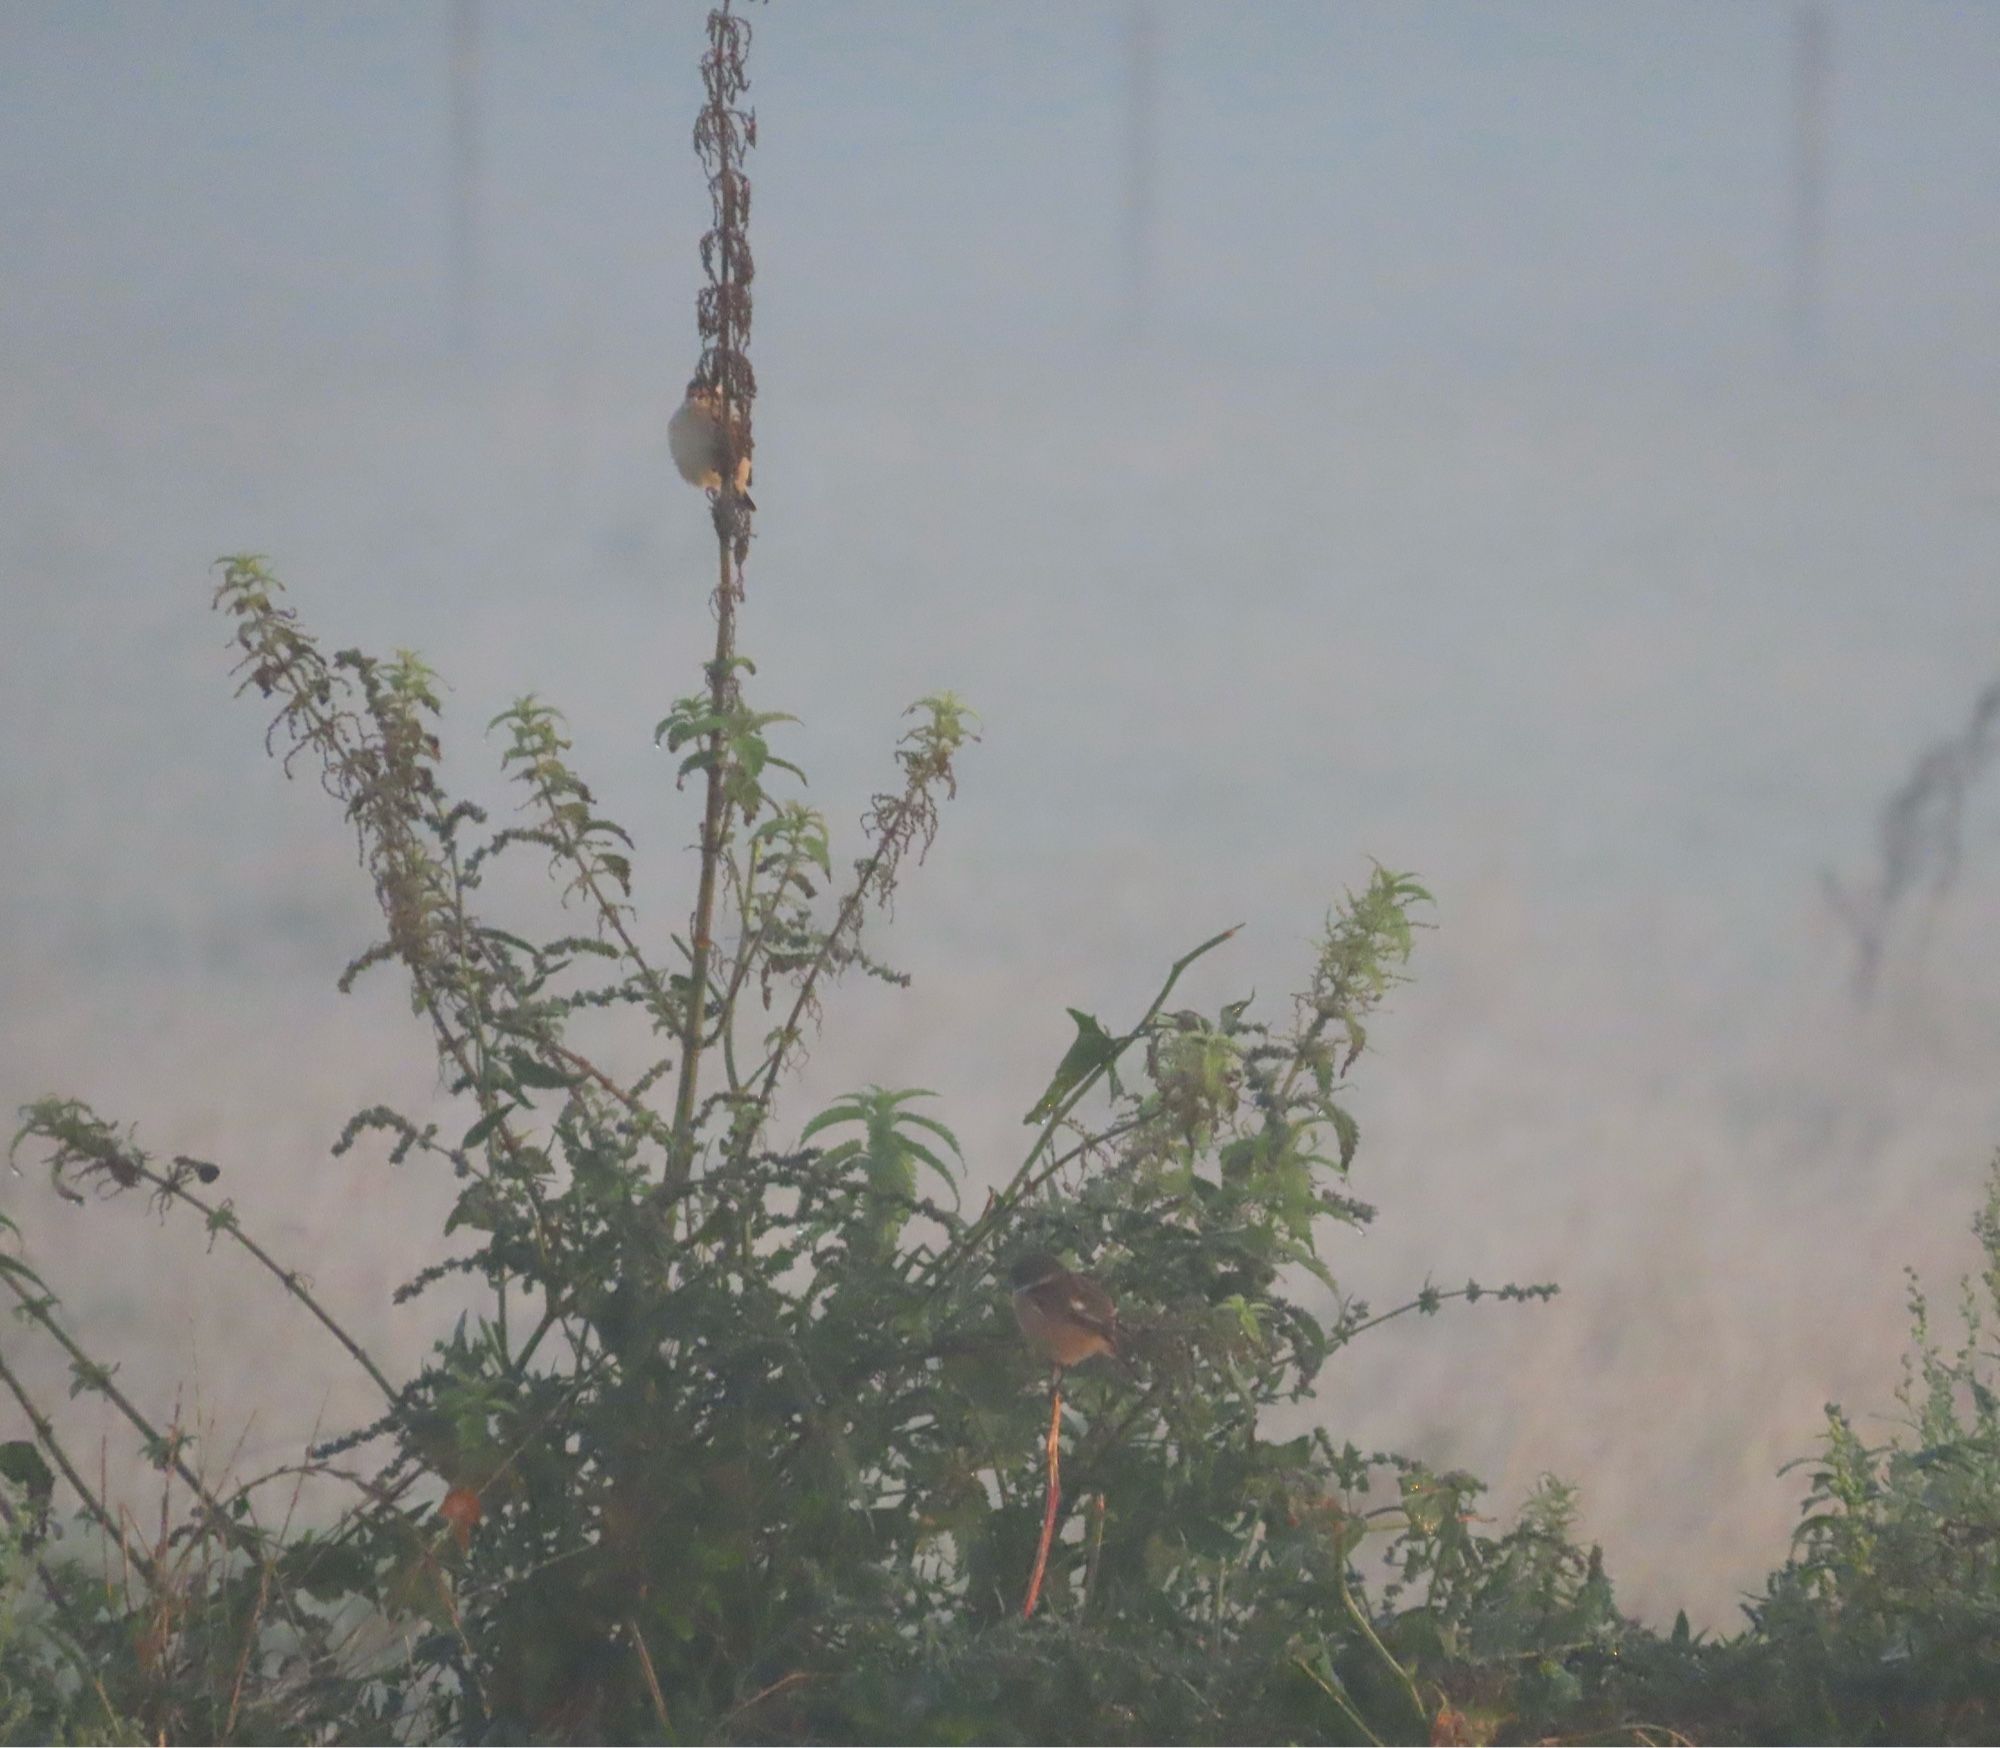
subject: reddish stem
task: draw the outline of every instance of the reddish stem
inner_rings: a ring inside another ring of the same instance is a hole
[[[1050,1422],[1046,1445],[1048,1479],[1045,1512],[1037,1553],[1023,1610],[1023,1619],[1031,1617],[1039,1601],[1055,1527],[1060,1499],[1060,1458],[1061,1374],[1058,1370],[1052,1385]]]

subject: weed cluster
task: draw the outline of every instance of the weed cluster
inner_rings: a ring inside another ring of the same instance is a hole
[[[1233,929],[1183,955],[1142,1013],[1114,1024],[1074,1009],[1075,1040],[1026,1110],[1021,1154],[974,1211],[960,1142],[920,1088],[867,1086],[796,1117],[780,1095],[843,973],[902,979],[872,954],[864,924],[932,845],[976,720],[949,692],[914,703],[857,853],[837,877],[830,824],[797,797],[736,639],[753,513],[733,464],[715,468],[716,648],[656,732],[704,801],[688,931],[656,935],[638,916],[633,844],[573,766],[561,714],[526,696],[490,724],[520,806],[503,825],[442,779],[440,681],[414,654],[325,653],[259,557],[225,559],[215,596],[285,771],[309,771],[344,812],[383,923],[340,982],[393,965],[426,1025],[453,1116],[427,1122],[373,1103],[346,1124],[336,1155],[372,1136],[457,1185],[437,1256],[396,1297],[468,1276],[482,1295],[408,1378],[391,1377],[297,1271],[242,1226],[214,1162],[158,1155],[74,1098],[28,1105],[12,1147],[80,1205],[140,1196],[246,1251],[380,1391],[381,1412],[268,1475],[218,1480],[177,1422],[161,1427],[67,1325],[57,1293],[13,1246],[0,1271],[22,1325],[64,1351],[74,1384],[122,1416],[162,1479],[156,1531],[90,1476],[6,1356],[0,1374],[31,1436],[0,1446],[0,1735],[23,1740],[1490,1740],[1552,1733],[1993,1737],[2000,1424],[1975,1333],[1949,1358],[1921,1335],[1906,1398],[1915,1442],[1869,1450],[1836,1412],[1796,1552],[1733,1641],[1652,1635],[1620,1615],[1597,1554],[1576,1544],[1574,1494],[1549,1481],[1503,1534],[1482,1527],[1477,1480],[1312,1434],[1273,1439],[1270,1409],[1306,1399],[1338,1350],[1391,1317],[1434,1314],[1447,1299],[1546,1299],[1552,1286],[1431,1288],[1382,1313],[1342,1295],[1330,1241],[1373,1217],[1348,1187],[1360,1136],[1345,1099],[1372,1017],[1406,972],[1424,889],[1384,868],[1331,909],[1288,1009],[1173,1007],[1182,974]],[[711,177],[697,381],[743,460],[750,446],[747,27],[725,6],[711,16],[697,148]],[[1068,1380],[1063,1499],[1034,1618],[1020,1607],[1042,1520],[1043,1374],[1012,1326],[1001,1278],[1030,1249],[1086,1263],[1118,1300],[1137,1374]],[[549,908],[539,924],[502,924],[484,906],[488,872],[531,855],[546,864]],[[2000,1200],[1980,1223],[2000,1296]],[[338,1510],[301,1512],[305,1483],[338,1490]]]

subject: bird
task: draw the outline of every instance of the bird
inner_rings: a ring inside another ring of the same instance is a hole
[[[734,494],[748,509],[756,508],[748,493],[751,475],[751,458],[742,440],[744,434],[739,416],[733,436],[724,426],[722,397],[714,387],[697,378],[689,383],[684,401],[668,422],[669,451],[682,478],[703,490],[720,490],[723,468],[734,454]]]
[[[1009,1271],[1014,1311],[1024,1336],[1061,1371],[1103,1353],[1122,1364],[1121,1342],[1123,1337],[1114,1300],[1097,1280],[1066,1268],[1054,1254],[1034,1249],[1016,1258]]]

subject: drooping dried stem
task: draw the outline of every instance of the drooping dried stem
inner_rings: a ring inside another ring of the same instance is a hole
[[[714,221],[699,246],[707,282],[697,297],[697,321],[703,349],[695,380],[714,395],[725,448],[711,507],[718,543],[715,653],[707,668],[710,708],[718,723],[736,700],[735,613],[743,594],[742,568],[749,547],[751,506],[738,489],[738,467],[752,453],[751,414],[757,386],[748,358],[754,266],[747,237],[751,186],[742,168],[744,155],[755,142],[755,117],[738,105],[748,83],[744,64],[751,31],[725,0],[708,18],[709,47],[701,63],[707,98],[694,130],[695,150],[708,172]],[[669,1187],[679,1187],[692,1172],[694,1124],[701,1054],[704,1050],[717,883],[729,826],[723,730],[710,733],[697,896],[690,937],[690,972],[668,1176]]]
[[[211,1182],[219,1173],[214,1165],[180,1156],[162,1170],[134,1143],[77,1101],[50,1099],[25,1107],[26,1122],[14,1141],[16,1148],[31,1137],[48,1143],[52,1151],[51,1168],[59,1193],[73,1201],[82,1199],[71,1181],[97,1180],[114,1193],[149,1185],[160,1211],[177,1200],[201,1214],[211,1235],[227,1236],[258,1263],[338,1341],[393,1404],[399,1393],[372,1358],[313,1294],[300,1270],[285,1266],[244,1229],[231,1205],[212,1203],[187,1188],[189,1181]]]

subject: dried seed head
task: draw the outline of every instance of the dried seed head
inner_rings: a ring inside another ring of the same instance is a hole
[[[740,565],[747,551],[750,473],[754,441],[750,416],[757,383],[747,355],[752,319],[751,285],[756,271],[747,233],[752,191],[742,160],[756,138],[755,114],[740,106],[748,81],[744,63],[752,31],[726,0],[708,18],[708,48],[700,64],[707,96],[694,128],[695,151],[709,174],[713,222],[699,243],[705,282],[697,296],[697,325],[703,351],[683,407],[674,420],[681,427],[678,441],[670,428],[676,463],[685,478],[719,494],[716,529]]]

